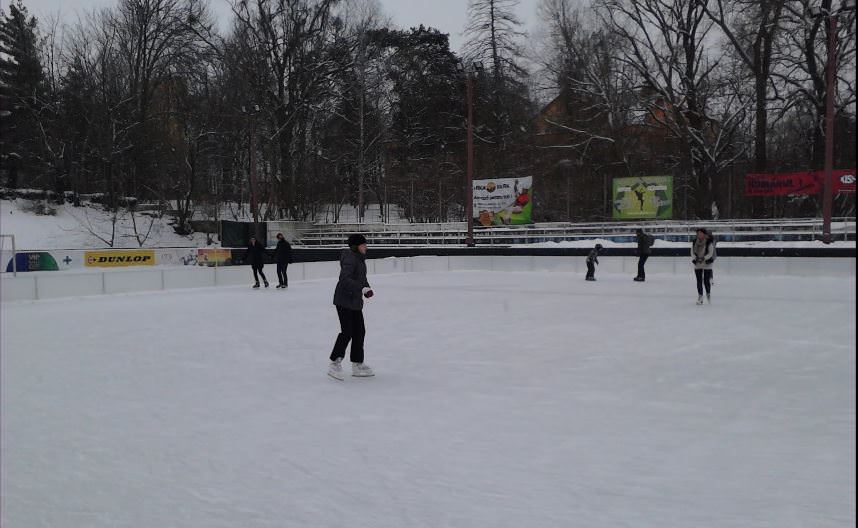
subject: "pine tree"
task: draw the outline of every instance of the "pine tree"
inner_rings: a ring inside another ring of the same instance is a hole
[[[40,169],[39,145],[40,139],[37,122],[38,108],[44,77],[37,49],[37,20],[28,14],[26,7],[19,1],[10,4],[8,14],[0,11],[0,163],[2,167],[0,176],[10,188],[24,185],[37,186]]]

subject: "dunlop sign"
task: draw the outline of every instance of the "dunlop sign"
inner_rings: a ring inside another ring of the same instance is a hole
[[[153,266],[155,263],[155,257],[154,250],[107,250],[105,251],[87,251],[85,254],[85,263],[87,267],[113,267],[136,266]]]

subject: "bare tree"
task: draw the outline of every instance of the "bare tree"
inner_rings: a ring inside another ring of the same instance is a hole
[[[270,127],[265,141],[276,145],[278,156],[273,174],[281,188],[285,187],[285,196],[281,200],[294,218],[306,216],[308,202],[305,195],[307,181],[304,170],[307,164],[307,127],[312,113],[331,87],[330,78],[337,63],[327,52],[326,44],[335,25],[332,9],[340,0],[257,0],[253,3],[241,0],[232,4],[237,24],[231,42],[237,51],[241,68],[248,79],[251,102],[261,106]]]
[[[546,148],[572,149],[581,161],[591,149],[601,143],[612,148],[628,173],[632,171],[626,146],[628,138],[624,132],[633,121],[636,101],[635,88],[641,84],[634,68],[616,58],[616,51],[625,43],[597,19],[584,19],[572,0],[542,0],[539,9],[542,19],[550,29],[547,58],[542,65],[554,79],[560,92],[568,97],[566,113],[575,122],[559,122],[549,118],[547,122],[570,133],[574,139],[572,143],[561,145],[552,145]]]
[[[754,171],[765,172],[768,164],[767,147],[769,88],[772,83],[772,71],[774,46],[782,25],[782,12],[787,0],[715,0],[711,2],[704,0],[698,0],[706,13],[719,27],[753,80],[755,108],[754,118]]]
[[[828,28],[823,17],[811,16],[811,7],[816,6],[816,2],[811,0],[792,0],[785,4],[783,42],[776,55],[777,65],[774,74],[784,88],[785,105],[782,111],[786,114],[799,110],[799,114],[808,113],[803,110],[808,108],[811,133],[810,167],[816,169],[823,167],[826,95],[827,91],[825,72],[827,60]],[[841,65],[836,79],[835,96],[835,115],[853,115],[856,101],[855,66],[855,11],[840,14],[835,52]],[[839,6],[832,0],[822,0],[820,7],[824,13],[839,11]]]
[[[746,112],[743,106],[735,106],[736,98],[722,95],[723,80],[717,77],[718,60],[712,57],[707,42],[711,35],[714,23],[706,14],[704,0],[679,0],[672,2],[657,0],[604,0],[601,4],[603,15],[612,28],[626,43],[619,51],[617,59],[631,67],[644,83],[637,92],[642,96],[640,105],[658,125],[671,131],[682,144],[682,177],[693,199],[694,214],[699,217],[709,216],[713,199],[714,180],[722,157],[734,155],[732,141],[724,141],[734,135]]]
[[[483,62],[490,70],[490,75],[478,77],[477,94],[478,102],[477,115],[484,114],[489,118],[480,118],[476,136],[491,144],[490,171],[496,174],[515,168],[517,160],[511,159],[507,151],[512,146],[521,144],[525,141],[521,131],[522,127],[528,128],[531,120],[524,117],[520,111],[530,107],[526,84],[522,82],[527,76],[527,72],[519,63],[523,52],[519,42],[525,35],[521,30],[522,24],[514,12],[520,0],[470,0],[468,6],[469,21],[464,32],[469,38],[464,47],[464,55],[467,62]]]

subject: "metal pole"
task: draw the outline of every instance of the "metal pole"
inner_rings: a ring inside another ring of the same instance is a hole
[[[825,138],[825,158],[823,192],[823,241],[826,245],[831,243],[832,190],[833,153],[834,149],[834,99],[836,78],[835,74],[836,64],[836,32],[837,24],[836,15],[828,12],[828,53],[826,71],[826,115]]]
[[[255,152],[256,148],[255,141],[255,124],[256,118],[255,114],[251,114],[251,120],[250,143],[250,150],[249,154],[250,160],[250,174],[251,196],[251,209],[253,217],[254,227],[254,236],[259,238],[258,212],[256,170]]]
[[[571,204],[570,200],[571,194],[570,188],[571,184],[571,178],[567,171],[564,172],[567,172],[566,177],[567,182],[566,195],[567,201],[566,199],[567,205],[567,221],[571,223]]]
[[[466,244],[469,248],[474,246],[473,229],[473,170],[474,156],[473,133],[473,78],[470,72],[466,72],[467,96],[468,125],[467,138],[467,176],[466,199],[466,215],[467,229]]]
[[[603,198],[603,205],[606,209],[604,221],[608,221],[610,219],[612,211],[612,204],[610,204],[608,200],[607,181],[607,174],[603,171],[603,180],[602,184]]]

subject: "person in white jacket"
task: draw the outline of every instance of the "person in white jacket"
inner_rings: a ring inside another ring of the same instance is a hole
[[[703,305],[704,287],[705,290],[707,302],[711,303],[711,283],[713,271],[713,264],[716,257],[714,238],[705,228],[698,228],[696,232],[696,237],[692,244],[691,253],[695,273],[698,295],[697,305]]]

